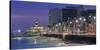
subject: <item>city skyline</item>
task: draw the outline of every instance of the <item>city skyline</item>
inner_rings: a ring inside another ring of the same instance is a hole
[[[32,2],[27,2],[19,1],[21,2],[17,1],[11,1],[11,33],[15,33],[15,34],[19,31],[15,31],[20,29],[25,32],[25,30],[29,28],[34,25],[34,17],[38,17],[39,21],[39,25],[43,26],[47,26],[49,23],[49,17],[48,13],[50,9],[55,8],[64,8],[68,6],[68,7],[72,6],[70,7],[76,7],[81,5],[66,4],[58,4],[52,3],[54,4],[46,3]],[[84,8],[87,9],[96,9],[96,7],[91,5],[84,5]]]

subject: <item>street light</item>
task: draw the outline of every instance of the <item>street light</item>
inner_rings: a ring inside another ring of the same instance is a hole
[[[56,24],[56,28],[57,27],[60,25]]]
[[[85,17],[83,20],[84,21],[86,21]]]
[[[61,24],[62,23],[58,23],[59,27]]]
[[[95,15],[93,18],[96,19]]]
[[[89,16],[90,18],[92,17],[90,16]]]
[[[72,24],[72,21],[69,23]]]
[[[82,17],[80,17],[79,20],[82,20]]]
[[[80,21],[77,20],[74,22],[78,23]]]

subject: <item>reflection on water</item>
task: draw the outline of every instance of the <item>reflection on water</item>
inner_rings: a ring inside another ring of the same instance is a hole
[[[68,46],[73,46],[86,45],[88,43],[82,43],[84,42],[80,43],[76,43],[69,40],[70,41],[63,41],[60,39],[59,38],[47,37],[36,36],[34,37],[17,37],[11,38],[11,49],[25,49],[38,48],[42,48],[51,47],[55,47]]]
[[[37,44],[37,39],[34,39],[34,44]]]
[[[24,49],[28,48],[26,49],[31,48],[39,48],[52,47],[56,47],[56,46],[48,43],[48,39],[47,38],[35,37],[17,37],[15,38],[11,38],[11,49]]]

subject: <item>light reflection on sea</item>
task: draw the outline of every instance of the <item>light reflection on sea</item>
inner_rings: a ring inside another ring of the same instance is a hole
[[[48,39],[47,38],[35,37],[14,37],[16,38],[11,38],[11,49],[22,49],[35,48],[41,48],[52,47],[56,47],[56,46],[48,43]]]

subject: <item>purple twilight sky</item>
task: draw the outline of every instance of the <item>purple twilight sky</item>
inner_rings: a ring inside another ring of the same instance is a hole
[[[39,20],[39,25],[44,26],[48,25],[49,23],[49,16],[48,15],[49,9],[54,8],[63,8],[67,6],[78,6],[80,5],[66,4],[59,4],[51,3],[53,4],[49,3],[45,3],[33,2],[17,1],[13,1],[9,2],[11,3],[11,8],[10,6],[11,10],[11,32],[17,34],[18,34],[17,30],[20,29],[23,31],[21,32],[26,32],[24,31],[30,28],[30,27],[34,25],[34,19],[36,16]],[[87,9],[96,9],[95,6],[85,5],[83,6]]]

